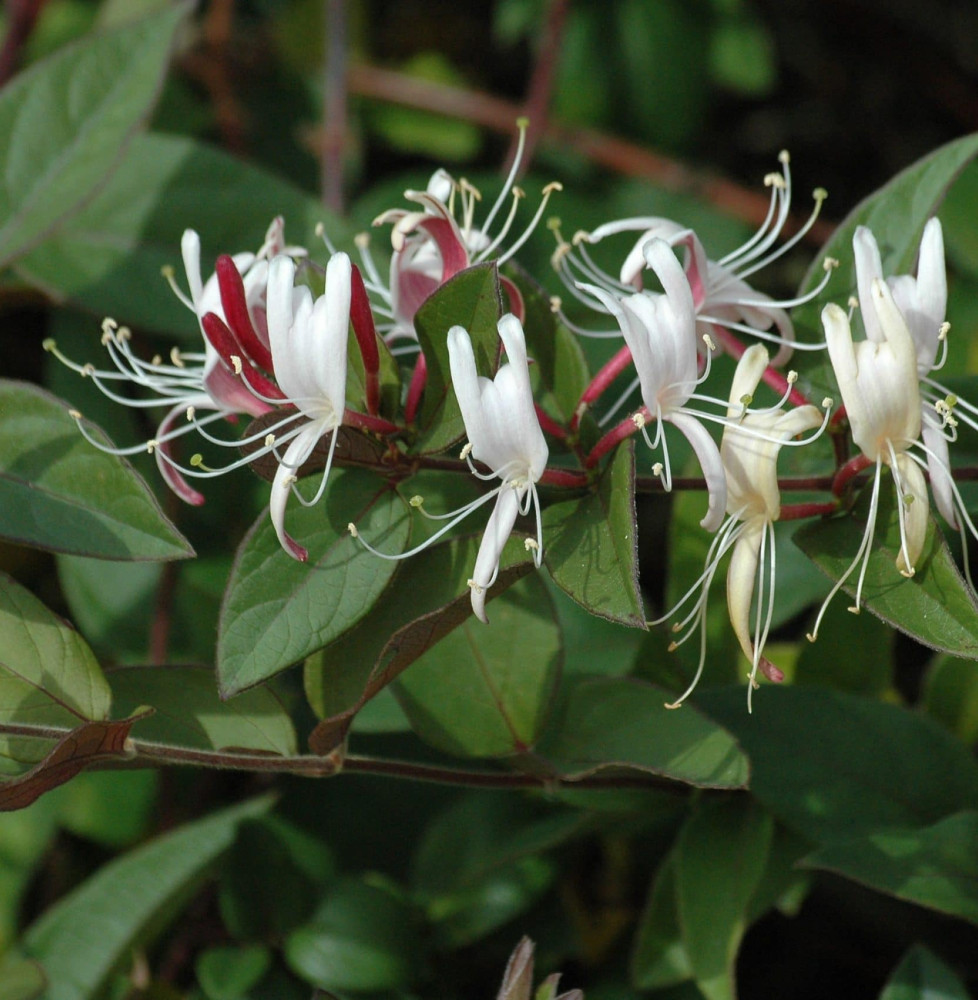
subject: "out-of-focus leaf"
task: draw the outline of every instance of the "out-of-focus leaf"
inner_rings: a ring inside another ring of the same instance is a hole
[[[0,268],[42,240],[86,200],[113,169],[155,101],[169,57],[174,34],[188,7],[183,3],[118,30],[84,39],[59,51],[16,77],[0,92],[0,161],[5,164],[0,191]]]
[[[287,963],[293,971],[315,987],[326,990],[375,991],[396,989],[409,984],[418,966],[420,951],[416,913],[385,886],[347,878],[333,885],[308,924],[296,930],[286,939],[284,951]]]
[[[47,983],[43,970],[35,961],[24,959],[11,952],[0,959],[0,1000],[37,1000],[43,992]]]
[[[888,827],[917,828],[933,823],[978,801],[978,765],[964,746],[932,720],[901,708],[842,693],[818,689],[771,686],[755,697],[753,715],[745,713],[742,689],[704,691],[695,697],[698,705],[733,731],[751,759],[751,793],[788,826],[818,844],[871,834]]]
[[[815,300],[793,310],[792,318],[797,328],[808,331],[811,339],[822,340],[820,313],[827,302],[843,302],[856,291],[855,270],[851,239],[858,225],[866,225],[873,231],[880,249],[884,275],[905,274],[912,270],[917,255],[921,233],[928,218],[936,212],[949,187],[963,168],[978,154],[978,135],[974,134],[950,142],[905,169],[885,185],[858,204],[835,229],[832,236],[810,268],[801,285],[802,291],[814,288],[824,275],[822,263],[826,255],[839,260],[840,264],[827,287]]]
[[[970,659],[978,659],[978,605],[956,566],[943,538],[931,519],[922,553],[916,562],[914,576],[907,580],[897,571],[895,563],[900,550],[900,531],[893,484],[888,477],[881,483],[875,532],[862,591],[863,606],[888,624],[932,648]],[[806,525],[794,534],[795,541],[831,579],[838,580],[849,569],[864,535],[872,486],[868,483],[851,514],[836,517]],[[846,593],[854,595],[860,572],[857,568],[849,577],[844,587]]]
[[[416,733],[434,746],[454,755],[485,757],[525,752],[534,745],[546,721],[559,677],[563,653],[559,629],[546,588],[539,579],[530,575],[502,594],[492,605],[489,626],[471,616],[422,655],[396,683],[395,692]]]
[[[931,666],[927,675],[924,691],[924,707],[929,715],[944,725],[968,746],[978,743],[978,669],[973,662],[942,655]]]
[[[750,904],[764,871],[773,829],[771,817],[752,799],[742,797],[703,803],[682,828],[677,844],[675,874],[679,920],[686,952],[697,985],[709,1000],[731,1000],[735,997],[734,966],[740,942],[746,929]]]
[[[738,10],[721,16],[710,37],[710,63],[713,76],[717,83],[734,91],[756,98],[770,93],[777,80],[776,48],[770,32],[759,18],[752,16],[748,6],[744,5]]]
[[[679,984],[692,978],[693,972],[686,946],[682,938],[676,891],[676,853],[674,849],[666,858],[655,875],[636,935],[631,958],[631,978],[636,989],[661,989]]]
[[[470,597],[466,583],[472,571],[479,542],[477,538],[464,538],[437,544],[411,558],[401,568],[389,592],[354,630],[323,651],[322,655],[306,662],[305,689],[313,709],[323,721],[310,739],[317,753],[325,753],[343,738],[355,712],[428,649],[471,616]],[[533,563],[519,538],[512,538],[503,551],[497,580],[487,597],[491,600],[533,569]]]
[[[559,707],[534,755],[569,781],[604,770],[640,772],[699,787],[722,788],[743,788],[748,783],[749,762],[729,732],[714,723],[689,704],[676,711],[664,708],[669,696],[660,689],[636,680],[621,678],[597,679],[569,678],[567,696]]]
[[[342,244],[346,228],[315,198],[260,168],[184,136],[147,134],[135,138],[124,161],[102,190],[53,236],[16,264],[22,277],[56,298],[71,301],[99,315],[109,315],[142,328],[171,334],[182,331],[197,344],[201,338],[195,317],[179,301],[161,275],[163,266],[172,266],[181,275],[180,239],[188,225],[200,233],[202,244],[201,265],[205,280],[218,254],[258,250],[271,220],[278,214],[285,218],[287,239],[309,246],[315,260],[325,257],[313,229],[322,221],[333,241]]]
[[[194,551],[163,514],[146,484],[123,459],[104,453],[85,440],[63,403],[34,385],[0,379],[0,536],[25,544],[57,551],[122,560],[160,560],[186,558]]]
[[[494,263],[487,263],[471,267],[458,273],[429,297],[416,313],[414,323],[427,365],[427,382],[418,422],[421,433],[416,447],[421,454],[442,452],[464,436],[464,425],[451,382],[447,340],[448,331],[455,325],[461,325],[470,335],[479,373],[488,376],[495,372],[499,356],[499,339],[496,325],[501,313],[501,301],[498,274]]]
[[[120,849],[128,847],[147,836],[152,821],[156,801],[159,772],[148,769],[131,771],[109,770],[94,770],[85,772],[72,780],[61,795],[58,813],[59,823],[69,832],[109,848]]]
[[[207,752],[231,748],[285,756],[298,753],[293,724],[286,710],[272,692],[264,688],[248,691],[229,701],[219,699],[213,671],[209,668],[186,666],[121,667],[108,674],[116,712],[120,714],[134,711],[140,706],[152,706],[154,713],[139,721],[133,735],[139,742],[141,752],[152,754],[154,744],[191,748]]]
[[[208,1000],[236,1000],[248,996],[249,992],[264,976],[272,965],[272,956],[268,947],[258,944],[235,946],[220,946],[207,949],[200,954],[195,963],[195,970],[198,982]]]
[[[231,844],[239,821],[262,814],[271,806],[269,798],[261,798],[227,809],[180,828],[106,864],[37,919],[25,932],[23,943],[25,954],[41,963],[48,978],[47,1000],[93,1000],[113,969],[123,962],[153,923],[173,902],[184,898],[212,864]]]
[[[970,994],[957,975],[924,946],[915,944],[907,953],[888,981],[878,1000],[969,1000]]]
[[[410,529],[407,509],[397,494],[367,472],[351,469],[333,471],[326,500],[311,507],[292,504],[286,514],[286,528],[309,552],[309,562],[300,564],[283,551],[267,514],[260,517],[239,547],[221,611],[217,652],[217,673],[222,697],[227,697],[259,683],[344,634],[367,613],[392,578],[397,563],[374,556],[348,534],[347,525],[352,522],[372,545],[394,554],[403,550]]]
[[[50,742],[54,734],[65,734],[80,724],[106,720],[110,707],[110,691],[97,662],[84,640],[31,594],[5,575],[0,575],[0,722],[17,728],[22,735],[3,737],[0,742],[0,770],[17,773],[22,764],[39,762],[51,749]]]
[[[805,859],[806,866],[836,872],[877,890],[978,924],[978,811],[969,810],[955,813],[929,826],[908,830],[882,830],[857,839],[837,841],[826,845]]]
[[[603,475],[596,491],[579,500],[568,501],[548,507],[544,514],[544,558],[554,580],[567,594],[593,614],[634,627],[645,629],[645,611],[639,585],[634,492],[634,441],[628,441],[618,449],[613,461]]]

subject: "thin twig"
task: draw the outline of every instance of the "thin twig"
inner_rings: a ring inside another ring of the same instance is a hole
[[[674,160],[629,142],[591,129],[567,126],[550,121],[540,136],[547,141],[573,150],[597,164],[621,174],[649,180],[668,190],[692,194],[710,202],[731,217],[759,226],[766,218],[769,206],[769,193],[758,192],[704,172],[693,170]],[[417,108],[472,122],[505,134],[511,134],[521,113],[519,105],[482,92],[435,84],[406,74],[365,65],[350,66],[348,85],[351,93],[408,107]],[[832,233],[833,225],[819,218],[805,234],[804,241],[816,246],[823,244]],[[797,232],[808,220],[792,215],[785,227],[785,233]]]
[[[322,132],[321,169],[321,193],[324,204],[338,215],[344,212],[344,152],[347,130],[347,12],[345,0],[327,0],[327,30],[324,93],[324,120]]]

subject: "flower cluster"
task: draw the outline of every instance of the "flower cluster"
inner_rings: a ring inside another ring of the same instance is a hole
[[[736,251],[714,261],[696,232],[670,219],[646,217],[612,221],[568,241],[559,236],[553,263],[566,290],[604,330],[564,314],[559,298],[552,301],[563,322],[582,336],[618,339],[621,345],[585,388],[567,424],[546,413],[534,399],[523,294],[510,276],[499,276],[506,310],[498,321],[498,369],[480,372],[469,329],[447,322],[444,332],[451,381],[468,440],[460,455],[475,478],[495,484],[471,503],[447,514],[421,513],[444,522],[426,541],[403,553],[382,553],[351,524],[350,532],[366,550],[381,558],[404,559],[445,536],[474,511],[494,500],[469,583],[472,611],[482,622],[505,544],[522,516],[536,521],[524,542],[538,567],[544,554],[540,485],[592,489],[608,456],[624,439],[639,432],[652,452],[651,472],[665,492],[674,486],[669,436],[678,430],[699,462],[708,499],[701,527],[714,535],[703,573],[660,622],[676,618],[674,648],[699,635],[699,668],[678,706],[693,689],[705,664],[705,618],[710,585],[728,554],[727,601],[733,630],[750,665],[750,691],[760,674],[777,681],[781,671],[764,656],[776,586],[775,522],[785,517],[832,513],[842,505],[853,477],[872,468],[870,512],[861,544],[820,611],[810,638],[814,639],[829,601],[858,569],[853,611],[860,607],[884,470],[889,469],[898,498],[900,546],[895,569],[911,577],[922,552],[928,521],[928,477],[937,509],[952,527],[978,535],[951,477],[948,453],[959,418],[978,428],[978,413],[931,377],[944,357],[946,284],[940,223],[933,218],[924,229],[916,274],[885,276],[874,235],[860,226],[853,241],[858,296],[848,313],[832,303],[823,310],[824,342],[799,343],[790,309],[821,296],[837,262],[826,259],[823,279],[801,298],[775,299],[751,287],[754,275],[798,243],[815,221],[826,193],[816,190],[810,219],[784,240],[793,195],[789,159],[782,153],[779,171],[767,176],[771,209],[757,233]],[[500,195],[481,223],[475,222],[479,191],[439,170],[424,191],[405,192],[411,207],[388,210],[374,224],[391,227],[391,258],[385,281],[366,236],[358,237],[359,267],[323,235],[328,255],[324,278],[305,248],[286,245],[282,220],[274,220],[258,252],[217,257],[213,275],[202,280],[199,238],[189,229],[181,243],[189,295],[169,276],[176,293],[198,319],[203,350],[144,361],[133,351],[131,332],[106,319],[101,339],[113,368],[74,363],[50,343],[48,348],[113,399],[130,406],[166,408],[154,437],[126,449],[106,446],[75,412],[80,429],[99,447],[122,455],[151,450],[168,485],[191,504],[205,499],[188,481],[217,476],[271,454],[277,463],[269,501],[270,518],[284,551],[301,561],[308,553],[287,531],[288,497],[310,506],[323,498],[342,428],[381,438],[392,461],[409,465],[428,369],[413,323],[421,304],[464,269],[485,260],[503,264],[519,252],[541,219],[556,184],[546,185],[530,221],[512,235],[523,193],[515,184],[519,155]],[[832,501],[783,509],[776,466],[782,448],[805,446],[823,435],[830,423],[836,433],[847,423],[860,454],[839,468]],[[843,403],[807,400],[795,372],[783,370],[796,351],[827,351]],[[199,453],[181,461],[176,445],[190,434],[237,452],[223,467],[207,466]],[[600,267],[589,248],[628,232],[639,236],[623,249],[617,274]],[[381,403],[381,360],[406,371],[401,404]],[[364,381],[363,400],[347,400],[348,343],[359,351]],[[327,458],[316,489],[296,489],[314,449],[325,444]],[[728,392],[708,393],[720,352],[737,359]],[[215,425],[231,425],[241,415],[262,418],[262,429],[239,436],[216,434]],[[547,431],[573,463],[551,469]],[[603,398],[622,375],[625,390],[599,414]],[[854,342],[851,323],[858,303],[866,338]],[[756,404],[762,382],[776,391],[772,402]],[[631,401],[632,410],[615,424],[611,419]]]

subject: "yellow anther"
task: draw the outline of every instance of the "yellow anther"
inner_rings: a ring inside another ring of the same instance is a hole
[[[716,352],[717,347],[711,336],[708,333],[703,335],[703,340],[708,349],[712,352]]]
[[[188,422],[194,420],[195,416],[195,407],[192,405],[188,405],[186,409],[186,418]]]
[[[268,433],[264,439],[264,447],[271,448],[274,444],[276,439],[274,433]]]
[[[368,248],[370,243],[370,235],[366,232],[359,232],[354,238],[354,242],[356,247],[361,250],[364,250]]]
[[[559,313],[562,307],[562,299],[558,296],[555,295],[550,297],[549,304],[550,302],[550,308],[553,313]]]
[[[101,327],[103,333],[110,332],[114,332],[118,327],[118,323],[111,317],[105,317],[102,322]]]
[[[828,196],[828,192],[825,188],[819,187],[813,191],[812,198],[820,204],[826,200]]]
[[[355,539],[359,537],[359,533],[357,527],[353,522],[349,522],[347,526],[347,530],[351,536]]]
[[[662,477],[664,470],[664,465],[660,462],[653,463],[652,470],[651,470],[654,476],[658,477]]]
[[[561,182],[555,180],[550,182],[543,187],[542,194],[548,197],[551,193],[563,191],[563,186]]]
[[[468,442],[462,449],[459,455],[460,460],[464,460],[468,457],[471,452],[473,447],[471,442]]]
[[[564,259],[573,249],[571,245],[565,241],[559,242],[550,259],[551,266],[555,270],[560,270]]]
[[[631,419],[636,428],[640,430],[646,426],[647,421],[642,411],[637,411],[631,415]]]
[[[132,335],[129,327],[122,326],[117,329],[117,340],[124,341],[130,340]]]
[[[160,354],[155,354],[151,360],[151,365],[159,367],[162,363],[162,358]]]
[[[814,643],[817,639],[817,635],[813,633],[806,633],[806,638],[810,643]]]
[[[528,537],[524,541],[524,545],[525,551],[529,552],[533,551],[534,552],[538,550],[539,546],[536,540]]]
[[[667,648],[667,652],[671,653],[675,651],[675,650],[679,648],[679,644],[675,641],[671,641]]]
[[[93,364],[87,363],[80,369],[80,374],[84,377],[91,376],[95,374],[96,370]]]
[[[413,495],[409,501],[409,505],[414,508],[421,508],[424,502],[424,498],[420,495]]]
[[[590,243],[590,234],[584,230],[577,230],[572,237],[572,243],[575,247],[580,245],[583,243]]]
[[[915,567],[911,567],[907,570],[901,570],[900,572],[902,576],[908,579],[915,576]]]
[[[323,221],[318,221],[314,229],[314,235],[321,239],[325,232],[325,227]]]
[[[56,348],[56,341],[52,338],[45,338],[42,343],[42,347],[45,352],[53,352]]]
[[[854,295],[850,295],[848,299],[847,304],[850,309],[856,309],[860,308],[860,304],[858,298]]]
[[[178,347],[174,346],[171,350],[169,355],[172,364],[176,367],[184,368],[185,366]]]
[[[772,172],[765,175],[763,181],[764,187],[769,187],[784,188],[785,182],[782,174],[774,172]]]
[[[822,407],[827,410],[832,408],[834,404],[833,398],[829,397],[824,397],[822,401]]]
[[[847,611],[855,615],[859,615],[861,612],[860,606],[856,605],[854,606],[847,607]]]
[[[82,413],[76,409],[69,409],[68,413],[71,418],[77,421],[82,419]]]
[[[528,129],[530,124],[530,119],[526,116],[521,116],[516,119],[516,125],[519,130]]]
[[[189,464],[193,467],[198,468],[205,468],[202,454],[196,453],[190,457]]]
[[[786,377],[786,381],[788,385],[794,385],[797,381],[799,376],[797,371],[793,370],[789,370]]]
[[[243,365],[240,357],[236,355],[231,355],[230,360],[235,374],[241,376],[243,372]]]
[[[942,340],[946,339],[952,325],[946,321],[941,324],[938,333],[938,339]]]
[[[154,439],[151,439],[146,442],[146,449],[148,454],[152,454],[154,450],[158,447],[158,441]]]
[[[175,276],[174,268],[170,265],[165,265],[161,267],[161,273],[163,277],[169,281],[173,280]]]
[[[779,152],[778,157],[779,162],[785,165],[789,164],[791,159],[789,151],[786,149],[784,149]]]
[[[546,227],[551,231],[556,233],[559,229],[561,225],[561,219],[556,216],[551,216],[546,223]]]
[[[526,197],[525,191],[521,187],[514,185],[511,191],[513,197],[518,200]]]
[[[839,267],[840,263],[838,259],[827,256],[823,262],[823,270],[828,272]]]

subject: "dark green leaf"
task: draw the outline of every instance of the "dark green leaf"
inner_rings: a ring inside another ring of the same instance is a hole
[[[272,957],[268,947],[254,944],[241,946],[222,946],[209,948],[201,953],[194,964],[198,981],[208,1000],[239,1000],[248,995],[248,991],[259,982],[272,965]]]
[[[686,946],[682,938],[678,909],[676,882],[676,853],[674,849],[666,858],[656,873],[636,934],[631,960],[631,979],[637,989],[661,989],[679,984],[692,978],[693,972]]]
[[[818,689],[771,686],[755,697],[752,716],[745,711],[743,689],[704,691],[696,697],[697,704],[735,733],[752,760],[751,792],[787,825],[818,844],[871,833],[887,827],[919,828],[978,802],[978,766],[966,748],[933,721],[904,709],[846,694]]]
[[[900,549],[900,531],[892,482],[887,476],[880,485],[879,506],[862,594],[864,606],[885,622],[932,648],[971,659],[978,659],[978,605],[956,566],[943,537],[931,519],[923,550],[916,562],[914,578],[906,579],[897,571],[895,563]],[[795,541],[831,579],[838,580],[850,567],[864,535],[872,485],[868,483],[852,513],[808,524],[794,535]],[[844,586],[845,592],[854,596],[860,571],[857,567]]]
[[[290,504],[285,525],[297,542],[309,550],[309,562],[299,563],[282,550],[268,515],[262,515],[240,545],[221,611],[217,653],[217,670],[222,697],[228,697],[265,680],[342,635],[366,615],[392,577],[397,563],[374,556],[348,534],[347,525],[352,521],[371,544],[386,552],[401,553],[410,533],[407,509],[397,494],[366,471],[351,469],[333,471],[326,499],[312,507]]]
[[[287,238],[309,245],[314,260],[326,257],[313,228],[322,220],[335,243],[345,236],[343,226],[315,199],[283,180],[237,158],[183,136],[147,134],[136,137],[125,159],[103,190],[51,238],[17,263],[18,272],[28,281],[60,299],[69,300],[99,315],[110,315],[126,323],[165,333],[184,331],[198,343],[200,336],[196,319],[178,300],[161,274],[163,266],[173,266],[185,288],[180,259],[180,238],[187,226],[198,230],[202,241],[201,265],[205,280],[218,253],[256,252],[273,217],[285,216]]]
[[[272,692],[264,688],[245,692],[231,701],[223,701],[219,698],[213,670],[207,668],[188,666],[126,667],[111,671],[109,678],[117,714],[129,714],[141,706],[152,706],[153,714],[139,721],[132,736],[139,741],[140,751],[152,755],[154,744],[191,748],[206,752],[232,748],[286,756],[297,753],[296,735],[289,715]]]
[[[809,867],[833,871],[877,890],[978,924],[978,812],[971,810],[955,813],[929,826],[908,830],[886,830],[869,834],[861,838],[830,843],[804,860]]]
[[[416,913],[385,886],[348,878],[334,884],[308,924],[294,931],[285,942],[285,957],[290,968],[313,986],[327,990],[378,991],[408,986],[420,958]]]
[[[487,263],[474,266],[460,272],[438,289],[418,310],[414,323],[427,364],[427,379],[422,408],[418,420],[420,431],[417,449],[422,454],[438,453],[447,449],[464,435],[464,425],[451,383],[447,341],[447,333],[455,325],[461,325],[470,335],[479,373],[489,377],[496,370],[499,354],[499,339],[496,325],[501,313],[499,280],[495,265]]]
[[[478,757],[498,756],[524,752],[534,745],[546,721],[559,677],[563,653],[560,633],[545,585],[532,575],[514,585],[492,603],[489,626],[471,616],[422,655],[397,682],[395,691],[416,733],[432,745],[451,754]]]
[[[978,743],[978,670],[973,662],[942,655],[931,665],[926,678],[924,693],[924,706],[928,714],[948,728],[966,745],[972,746]]]
[[[544,513],[545,561],[555,582],[572,598],[593,614],[634,627],[645,628],[645,611],[639,585],[634,490],[634,442],[630,440],[618,449],[614,459],[602,476],[596,491],[579,500],[568,501],[548,507]]]
[[[739,945],[747,926],[748,914],[754,893],[764,873],[773,829],[771,817],[756,802],[745,796],[703,803],[682,828],[677,844],[675,874],[679,918],[685,950],[697,985],[709,1000],[732,1000],[735,996],[734,966]]]
[[[958,977],[931,952],[922,945],[915,945],[907,953],[889,980],[878,1000],[969,1000],[970,994]]]
[[[85,440],[62,402],[33,385],[0,379],[0,535],[21,543],[62,552],[116,559],[155,560],[185,558],[194,552],[164,515],[149,488],[122,458],[104,453]]]
[[[211,865],[231,844],[239,821],[263,814],[271,803],[265,797],[241,804],[180,828],[104,865],[91,877],[57,903],[28,928],[23,939],[25,954],[40,961],[50,982],[45,1000],[93,1000],[113,969],[128,960],[133,948],[174,901],[183,900]]]
[[[663,690],[633,679],[569,679],[567,695],[535,753],[570,781],[606,769],[638,771],[701,787],[722,788],[745,788],[748,778],[748,761],[729,732],[704,717],[696,708],[686,705],[676,711],[665,708],[668,697]]]
[[[0,961],[0,1000],[37,1000],[43,992],[47,982],[43,971],[36,962],[24,959],[13,953],[7,953]]]
[[[155,101],[166,68],[175,31],[188,10],[183,3],[121,29],[82,40],[59,51],[11,81],[0,94],[0,162],[5,163],[0,191],[0,268],[38,242],[84,202],[111,172]]]

